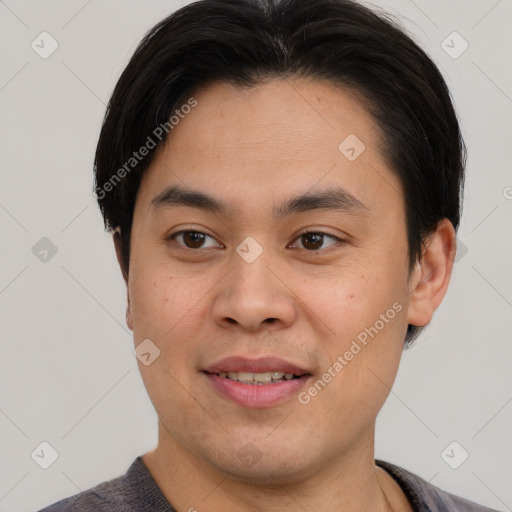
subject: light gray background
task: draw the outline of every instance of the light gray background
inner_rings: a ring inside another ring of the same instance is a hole
[[[123,473],[135,457],[153,448],[156,442],[156,416],[139,376],[130,333],[125,326],[125,288],[116,262],[110,237],[105,232],[92,192],[92,161],[105,105],[120,74],[145,30],[187,1],[56,0],[40,1],[0,0],[1,68],[0,72],[1,148],[0,226],[2,235],[0,274],[0,440],[0,511],[29,512]],[[398,16],[440,67],[454,95],[469,153],[465,210],[458,237],[468,252],[460,251],[449,291],[433,322],[411,350],[404,353],[396,383],[377,421],[376,456],[403,466],[444,489],[501,510],[512,510],[512,276],[510,270],[512,250],[512,185],[510,148],[512,117],[511,40],[512,0],[389,0],[375,3]],[[31,459],[31,453],[44,440],[58,451],[58,459],[45,471]],[[440,454],[454,440],[469,452],[469,458],[457,469],[450,468]],[[42,59],[30,45],[45,30],[60,44],[50,58]],[[468,50],[455,60],[440,45],[455,30],[470,44]],[[56,245],[58,252],[44,264],[31,249],[45,235]]]

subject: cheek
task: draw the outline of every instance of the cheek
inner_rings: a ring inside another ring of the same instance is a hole
[[[372,266],[360,262],[352,268],[344,269],[315,284],[302,279],[302,284],[297,293],[306,306],[316,314],[318,325],[326,326],[321,348],[330,357],[325,363],[325,380],[330,382],[321,393],[324,398],[317,403],[335,404],[341,410],[348,411],[362,420],[365,416],[369,422],[383,404],[394,381],[401,356],[407,323],[405,298],[401,283],[402,276],[380,270],[387,265],[382,261]],[[341,417],[340,421],[346,421],[347,415]]]
[[[374,262],[373,264],[365,264],[364,259],[360,257],[360,261],[347,261],[328,272],[296,275],[294,292],[307,307],[311,311],[327,326],[329,332],[344,341],[352,334],[378,319],[379,313],[383,312],[397,299],[393,297],[393,282],[386,281],[384,273],[379,271],[380,266]]]
[[[148,338],[156,347],[153,352],[158,354],[148,367],[139,360],[138,364],[140,372],[149,395],[157,411],[165,408],[176,400],[176,393],[172,392],[179,383],[184,383],[187,376],[183,362],[191,357],[192,345],[189,341],[193,333],[186,329],[187,313],[191,308],[190,303],[194,298],[180,292],[172,284],[176,279],[172,276],[152,272],[151,275],[140,273],[130,288],[130,307],[133,325],[133,335],[135,347]]]
[[[201,299],[208,292],[207,283],[199,275],[185,278],[178,276],[168,264],[155,264],[147,261],[143,268],[139,266],[136,270],[135,277],[130,283],[130,309],[134,326],[134,336],[137,341],[146,337],[164,342],[170,337],[174,337],[175,333],[183,330],[183,325],[189,322],[189,317],[193,317],[195,310],[200,307]]]
[[[172,274],[162,265],[148,265],[143,269],[139,266],[137,276],[130,284],[130,308],[133,321],[133,329],[135,346],[147,339],[151,340],[160,351],[158,357],[148,366],[138,362],[140,372],[149,396],[160,417],[164,418],[169,416],[173,410],[187,410],[193,406],[189,396],[182,390],[190,388],[191,375],[189,362],[194,358],[196,346],[194,342],[199,336],[201,309],[203,303],[200,299],[206,294],[205,283],[198,278],[184,280]]]

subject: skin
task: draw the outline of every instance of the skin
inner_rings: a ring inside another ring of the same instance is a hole
[[[352,510],[388,511],[379,483],[396,511],[413,510],[395,480],[374,463],[375,420],[390,391],[398,369],[408,323],[425,326],[441,302],[449,284],[455,250],[455,234],[451,222],[442,221],[409,276],[404,203],[400,183],[379,150],[379,129],[356,96],[325,81],[299,79],[291,81],[275,80],[249,90],[222,83],[212,84],[193,95],[199,104],[172,130],[167,144],[159,149],[143,178],[136,200],[131,238],[131,255],[128,275],[122,263],[119,233],[113,237],[128,291],[127,323],[134,334],[135,346],[149,338],[162,352],[149,367],[139,363],[142,378],[159,418],[159,445],[142,458],[163,492],[177,510],[217,511]],[[396,302],[402,308],[306,406],[294,395],[273,408],[243,408],[219,395],[200,370],[228,355],[262,356],[277,355],[311,371],[315,382],[367,327],[372,326]],[[271,208],[292,196],[320,191],[331,186],[343,187],[368,207],[364,216],[323,209],[295,213],[276,222]],[[153,209],[150,202],[171,184],[198,190],[228,204],[227,215],[184,206]],[[337,147],[351,133],[365,143],[365,151],[354,161],[349,161]],[[235,250],[248,235],[254,238],[264,251],[253,263],[246,263]],[[204,248],[190,248],[184,238],[165,238],[182,229],[205,233]],[[255,446],[260,458],[253,466],[236,455],[248,442]],[[316,250],[311,250],[311,239],[300,236],[305,229],[326,233]]]

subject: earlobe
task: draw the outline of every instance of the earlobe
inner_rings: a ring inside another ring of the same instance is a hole
[[[451,277],[456,249],[456,242],[455,231],[449,219],[443,219],[439,224],[435,232],[429,240],[420,261],[417,262],[410,281],[410,301],[407,316],[407,323],[417,326],[426,326],[431,320],[434,312],[441,303],[447,291]]]

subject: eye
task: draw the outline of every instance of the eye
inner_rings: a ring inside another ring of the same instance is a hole
[[[189,230],[181,230],[169,236],[168,239],[173,241],[177,240],[179,245],[189,249],[201,249],[218,246],[218,242],[211,236],[199,231]],[[211,240],[210,245],[205,245],[205,242],[209,239]]]
[[[317,251],[333,245],[338,242],[344,242],[341,239],[333,235],[321,232],[308,231],[301,234],[296,240],[301,241],[302,247],[298,247],[309,251]],[[328,246],[323,246],[325,239],[329,239],[335,242],[326,245]],[[292,248],[296,243],[296,242],[291,246]]]

